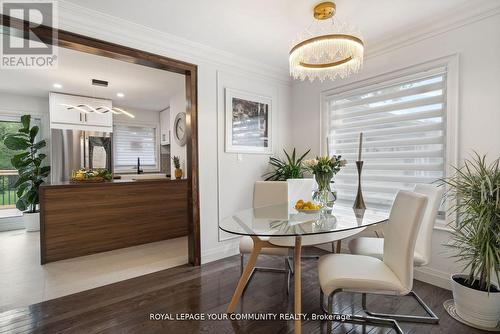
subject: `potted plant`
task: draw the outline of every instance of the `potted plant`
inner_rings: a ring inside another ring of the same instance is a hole
[[[42,166],[42,162],[47,157],[38,151],[46,146],[46,140],[35,141],[39,130],[38,126],[30,127],[31,119],[31,115],[23,115],[21,119],[22,128],[19,129],[17,133],[6,134],[4,138],[4,145],[11,150],[22,151],[11,159],[12,164],[18,171],[19,177],[14,186],[17,190],[18,199],[15,206],[24,213],[23,217],[27,231],[35,231],[39,230],[39,213],[38,209],[39,199],[39,188],[51,171],[49,166]]]
[[[313,199],[319,202],[325,210],[328,209],[331,193],[332,195],[331,187],[331,183],[334,176],[340,171],[342,167],[346,166],[347,161],[343,159],[342,160],[340,155],[335,155],[331,156],[321,156],[314,159],[305,160],[303,163],[306,169],[310,171],[315,177],[318,188],[314,194]],[[335,194],[333,200],[336,201]]]
[[[274,157],[269,157],[269,164],[272,166],[273,170],[263,175],[265,177],[265,181],[285,181],[289,179],[303,178],[305,169],[302,164],[302,161],[307,154],[308,154],[310,150],[306,152],[298,158],[296,156],[296,149],[294,148],[291,155],[286,152],[286,150],[283,150],[286,156],[286,160],[280,158]]]
[[[492,328],[497,326],[500,316],[500,280],[499,276],[500,260],[500,179],[499,158],[488,165],[485,156],[480,156],[476,153],[473,159],[466,159],[463,168],[454,168],[455,172],[453,176],[442,180],[450,187],[446,194],[452,205],[451,212],[455,218],[451,224],[451,241],[447,246],[451,247],[455,254],[453,255],[462,265],[467,274],[453,274],[451,280],[454,302],[458,316],[469,323],[479,327]]]
[[[175,178],[179,180],[182,178],[183,174],[183,172],[181,168],[180,167],[180,160],[178,156],[173,156],[173,160],[175,169]]]

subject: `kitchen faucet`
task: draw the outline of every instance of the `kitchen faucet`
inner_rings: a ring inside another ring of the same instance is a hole
[[[138,157],[137,160],[137,174],[142,174],[143,172],[143,171],[140,167],[140,157]]]

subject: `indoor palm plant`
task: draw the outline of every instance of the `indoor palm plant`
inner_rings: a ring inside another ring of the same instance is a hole
[[[21,117],[22,127],[15,133],[10,133],[5,135],[3,140],[6,147],[12,150],[21,151],[11,159],[12,164],[18,171],[19,177],[14,186],[17,190],[18,199],[15,206],[24,213],[23,217],[28,231],[34,231],[39,229],[39,214],[38,210],[39,198],[39,188],[51,171],[49,166],[42,166],[42,162],[47,157],[38,151],[46,146],[46,140],[35,141],[40,128],[37,125],[30,127],[31,119],[30,115],[25,115]]]
[[[447,197],[452,205],[451,212],[455,218],[450,225],[452,238],[448,246],[452,248],[455,257],[463,266],[467,274],[463,275],[459,274],[452,275],[452,283],[453,293],[457,314],[462,318],[470,323],[484,327],[496,327],[500,317],[500,293],[498,288],[500,284],[499,272],[500,266],[500,179],[499,158],[488,164],[485,156],[480,156],[476,153],[472,159],[466,159],[463,168],[454,168],[455,172],[453,176],[442,180],[448,186]]]
[[[302,162],[305,157],[311,150],[308,150],[297,159],[296,150],[295,147],[290,155],[283,149],[286,159],[283,159],[275,157],[270,157],[269,162],[273,170],[263,175],[266,181],[285,181],[291,179],[303,178],[305,169],[302,164]]]

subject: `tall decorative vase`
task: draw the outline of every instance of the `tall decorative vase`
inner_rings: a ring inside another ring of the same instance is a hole
[[[331,189],[330,185],[334,175],[331,171],[330,173],[318,173],[314,176],[318,185],[318,190],[314,194],[313,199],[321,204],[323,210],[329,209],[329,201],[331,194]]]
[[[363,165],[363,161],[356,161],[356,165],[358,174],[358,185],[356,198],[353,207],[355,209],[366,209],[362,193],[361,184],[361,174]]]

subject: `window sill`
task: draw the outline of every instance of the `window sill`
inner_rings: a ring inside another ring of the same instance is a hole
[[[15,208],[10,208],[8,209],[0,209],[0,219],[6,219],[11,218],[22,217],[23,213],[19,210]]]

